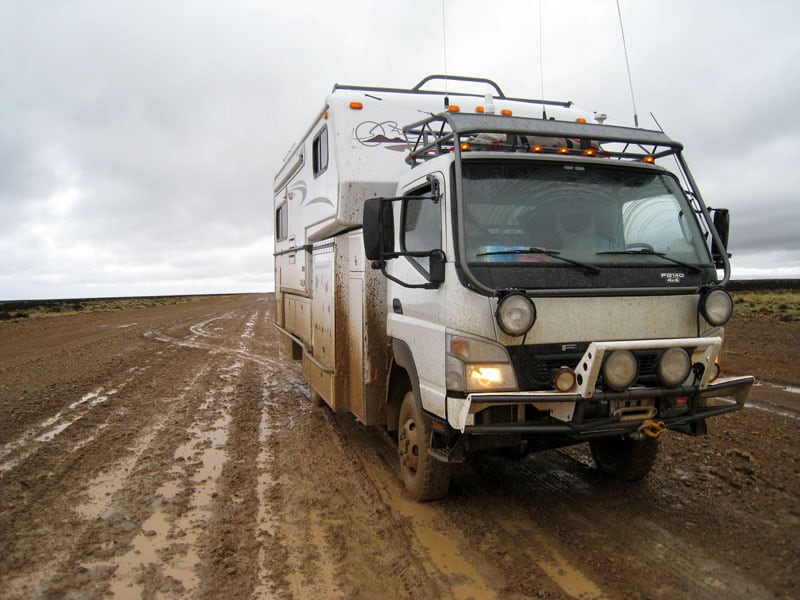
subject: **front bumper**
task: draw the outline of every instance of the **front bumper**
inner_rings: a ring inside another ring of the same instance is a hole
[[[467,434],[565,434],[579,439],[614,433],[634,432],[645,418],[658,418],[666,428],[675,428],[687,425],[692,422],[742,409],[755,381],[752,376],[719,379],[700,390],[696,385],[670,389],[645,387],[629,389],[623,392],[596,392],[588,399],[577,393],[530,392],[515,392],[492,394],[472,394],[460,401],[457,414],[450,414],[450,426]],[[636,413],[631,413],[600,418],[584,418],[590,403],[613,403],[655,398],[673,398],[687,397],[686,410],[680,414],[669,416],[657,414],[636,418]],[[531,422],[495,423],[483,425],[474,423],[474,414],[491,406],[508,406],[532,404],[537,410],[550,412],[550,419]],[[710,398],[730,398],[731,402],[713,405],[707,404]]]
[[[450,427],[466,434],[542,434],[567,435],[577,439],[635,431],[645,419],[657,418],[668,428],[683,427],[693,422],[741,409],[748,397],[754,381],[753,376],[722,378],[711,382],[712,367],[721,353],[722,338],[718,337],[592,342],[575,368],[578,384],[573,392],[535,391],[493,393],[472,393],[463,398],[447,397],[447,419]],[[603,391],[596,388],[605,354],[618,350],[664,350],[672,347],[693,348],[693,369],[684,385],[675,388],[635,386],[620,392]],[[544,418],[503,423],[476,423],[476,414],[491,406],[516,406],[532,405]],[[665,410],[664,406],[679,398],[683,401],[678,410]],[[731,398],[732,402],[709,404],[710,398]]]

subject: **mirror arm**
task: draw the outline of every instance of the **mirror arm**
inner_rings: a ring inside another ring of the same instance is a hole
[[[380,270],[384,277],[406,288],[417,289],[438,289],[442,283],[438,282],[429,282],[422,284],[410,284],[399,279],[389,274],[386,270],[386,261],[381,260],[379,261],[372,261],[371,265],[373,269],[380,269]]]

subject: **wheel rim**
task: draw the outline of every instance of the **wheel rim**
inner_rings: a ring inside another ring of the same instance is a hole
[[[413,418],[409,418],[404,423],[399,433],[398,442],[400,459],[401,465],[404,469],[413,474],[417,473],[419,458],[419,434],[417,426]]]

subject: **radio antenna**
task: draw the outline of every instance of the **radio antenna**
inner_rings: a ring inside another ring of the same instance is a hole
[[[448,86],[447,52],[446,27],[446,0],[442,0],[442,28],[443,50],[443,60],[444,74],[445,90],[444,107],[446,111],[449,107]]]
[[[616,2],[624,51],[631,98],[634,116],[634,124],[637,129],[639,125],[638,121],[638,117],[634,95],[634,91],[628,56],[628,51],[625,36],[619,0],[616,0]]]
[[[543,102],[542,105],[542,118],[546,120],[547,119],[545,102],[543,64],[543,35],[542,12],[542,1],[539,0],[538,4],[539,12],[539,58],[540,76],[541,98]]]

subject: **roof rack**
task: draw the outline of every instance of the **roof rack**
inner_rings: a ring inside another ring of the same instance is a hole
[[[601,148],[602,156],[623,159],[641,159],[645,156],[651,156],[655,159],[682,152],[683,145],[659,131],[609,125],[500,115],[443,112],[408,125],[402,129],[409,140],[417,139],[406,161],[412,165],[450,151],[459,144],[472,138],[479,141],[481,134],[499,134],[506,137],[502,143],[493,143],[482,149],[499,150],[509,152],[531,152],[530,138],[577,141],[576,153],[581,153],[588,148],[609,144],[623,145],[620,149]],[[554,153],[558,146],[552,144]]]

